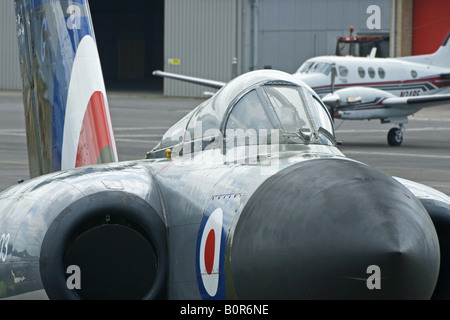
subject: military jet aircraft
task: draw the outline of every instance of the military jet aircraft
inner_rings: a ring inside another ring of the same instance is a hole
[[[383,123],[394,123],[398,125],[388,132],[387,141],[390,146],[401,146],[405,129],[404,124],[408,123],[408,116],[412,115],[424,108],[450,104],[450,53],[449,34],[439,49],[433,54],[394,58],[376,58],[374,52],[368,57],[338,56],[322,56],[307,59],[293,75],[308,84],[322,98],[324,103],[329,107],[332,117],[347,120],[365,120],[378,119]],[[200,84],[219,89],[225,83],[159,71],[155,71],[154,75]]]
[[[64,162],[64,167],[9,188],[0,194],[0,294],[2,298],[96,299],[419,299],[449,297],[447,260],[450,253],[447,226],[450,220],[450,198],[437,191],[411,181],[395,179],[360,162],[345,157],[336,147],[332,120],[321,100],[309,86],[287,73],[271,70],[254,71],[237,77],[170,128],[156,147],[143,160],[116,162],[111,138],[100,145],[96,136],[108,136],[105,94],[93,108],[102,111],[88,116],[91,96],[97,96],[100,74],[93,81],[88,77],[76,77],[78,65],[86,64],[95,70],[98,60],[87,1],[40,1],[15,0],[22,71],[24,78],[24,103],[34,115],[50,114],[50,118],[33,124],[28,130],[39,129],[44,147],[31,149],[44,159],[45,145],[53,142],[45,133],[61,122],[64,126],[62,141],[77,145],[77,135],[83,135],[80,117],[67,115],[73,81],[77,82],[75,89],[93,93],[74,102],[76,112],[84,112],[97,135],[88,135],[80,153],[71,152]],[[66,127],[75,118],[78,124],[70,124],[70,140],[65,139]],[[66,116],[55,124],[56,109]],[[105,145],[107,157],[102,157],[99,146]],[[43,47],[41,31],[48,34]],[[53,93],[62,96],[60,100],[50,99]],[[66,79],[69,86],[60,85]]]

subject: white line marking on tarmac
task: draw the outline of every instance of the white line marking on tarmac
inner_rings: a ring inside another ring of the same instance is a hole
[[[147,130],[166,130],[170,127],[152,127],[148,126],[146,127],[122,127],[114,128],[114,131],[130,131]]]
[[[162,134],[119,134],[114,136],[117,138],[115,139],[120,138],[152,138],[150,137],[156,138],[160,138],[164,135]]]
[[[434,131],[450,131],[450,127],[426,127],[422,128],[406,128],[406,133],[409,132],[413,132]],[[341,130],[340,129],[336,130],[336,133],[356,133],[363,132],[361,133],[368,132],[366,133],[373,132],[385,132],[388,130],[384,129],[345,129]]]
[[[407,157],[420,158],[445,159],[450,161],[450,155],[438,155],[420,154],[400,153],[379,152],[365,151],[354,151],[348,150],[350,151],[343,151],[344,154],[357,154],[370,155],[391,156]]]
[[[155,145],[160,141],[150,140],[144,140],[132,139],[116,138],[116,142],[123,142],[138,143],[142,143],[148,145]]]

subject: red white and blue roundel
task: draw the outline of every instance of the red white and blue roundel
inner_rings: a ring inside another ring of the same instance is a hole
[[[198,235],[197,242],[196,267],[199,289],[203,299],[225,299],[224,259],[226,242],[226,233],[223,227],[223,211],[220,207],[214,210],[210,210],[206,212],[203,218]]]

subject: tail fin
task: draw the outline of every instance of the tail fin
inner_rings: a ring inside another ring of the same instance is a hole
[[[435,66],[439,67],[450,68],[450,32],[445,39],[443,43],[438,49],[438,50],[431,54],[416,55],[414,56],[399,57],[395,58],[395,59],[418,63]]]
[[[436,66],[450,68],[450,32],[445,39],[443,43],[435,53],[431,55],[431,59],[430,64],[434,66]]]
[[[88,2],[84,0],[65,1],[61,0],[15,0],[15,6],[20,56],[20,62],[23,84],[23,97],[25,112],[30,176],[33,177],[47,173],[92,164],[114,162],[118,159],[103,79]]]

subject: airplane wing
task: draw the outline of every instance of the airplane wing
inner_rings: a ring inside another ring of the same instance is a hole
[[[157,70],[153,72],[153,75],[161,77],[169,78],[187,82],[206,86],[218,89],[222,88],[226,83],[224,82],[216,81],[203,78],[189,76],[181,75],[173,73]]]
[[[390,93],[376,88],[354,86],[338,90],[331,94],[322,97],[322,101],[328,106],[332,108],[372,104],[376,103],[379,107],[387,106],[395,108],[407,108],[414,107],[419,108],[432,107],[444,105],[450,105],[450,94],[435,94],[420,96],[397,97]]]
[[[429,107],[433,107],[448,104],[450,107],[450,94],[436,94],[432,95],[423,96],[403,97],[395,97],[387,98],[381,103],[384,105],[393,107],[398,108],[406,108],[411,106],[416,105],[422,108]]]

